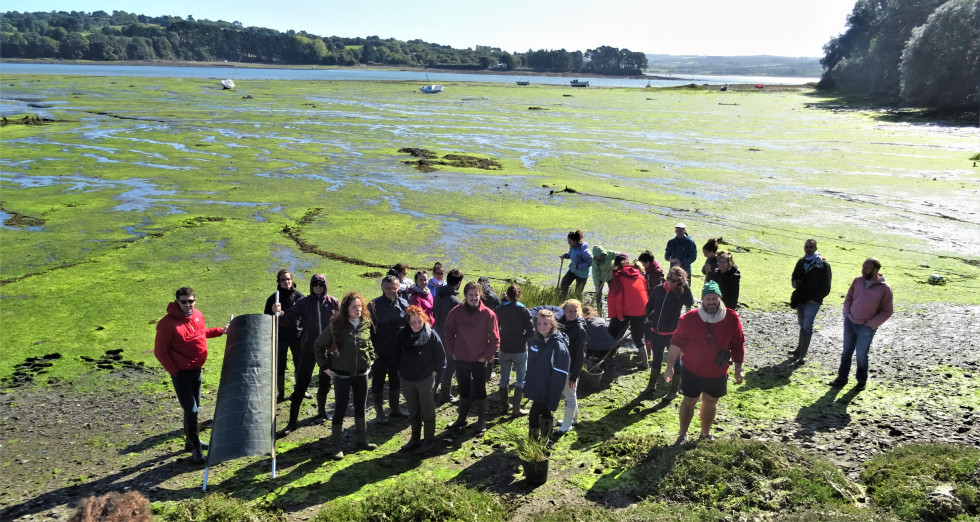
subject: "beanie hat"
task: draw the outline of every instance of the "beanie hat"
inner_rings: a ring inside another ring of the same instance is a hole
[[[629,261],[629,256],[625,253],[618,253],[615,258],[615,262],[619,262],[621,264],[627,264]]]
[[[721,290],[718,285],[715,281],[710,281],[704,284],[701,295],[702,300],[705,295],[710,294],[715,294],[722,298]]]

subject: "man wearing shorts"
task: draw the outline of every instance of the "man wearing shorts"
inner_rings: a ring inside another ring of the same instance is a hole
[[[702,291],[701,307],[691,311],[682,316],[672,337],[664,379],[668,384],[674,376],[674,363],[680,358],[682,370],[682,388],[680,392],[684,397],[679,410],[679,434],[675,444],[681,444],[687,441],[687,433],[698,399],[702,401],[700,413],[701,427],[700,439],[709,439],[711,426],[714,420],[718,400],[727,393],[728,368],[731,362],[735,363],[734,379],[737,385],[743,381],[742,365],[744,358],[744,335],[740,319],[736,312],[723,306],[719,286],[713,281],[705,284]]]

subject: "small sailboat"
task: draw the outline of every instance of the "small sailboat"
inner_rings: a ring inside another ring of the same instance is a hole
[[[233,80],[231,79],[225,79],[220,82],[220,83],[223,88],[223,89],[230,90],[235,88],[235,84]]]
[[[438,84],[433,84],[429,83],[429,84],[419,87],[420,91],[428,94],[441,93],[443,90],[443,86]],[[429,82],[429,78],[427,72],[427,68],[425,68],[426,81]]]
[[[578,79],[574,79],[570,81],[571,88],[572,87],[588,87],[589,85],[589,81],[581,81]]]

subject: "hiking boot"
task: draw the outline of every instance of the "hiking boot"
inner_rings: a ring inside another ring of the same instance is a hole
[[[848,381],[839,377],[828,383],[828,386],[833,387],[842,387],[846,385]]]

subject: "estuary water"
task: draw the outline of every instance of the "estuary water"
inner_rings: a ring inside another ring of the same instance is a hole
[[[241,68],[222,66],[209,67],[185,66],[72,64],[0,63],[0,77],[5,74],[66,74],[99,76],[233,79],[237,81],[249,80],[398,81],[413,81],[421,83],[480,82],[497,83],[513,83],[519,80],[528,81],[532,84],[567,85],[571,78],[566,76],[531,76],[429,72],[398,70],[384,70],[368,68],[339,69],[335,68],[283,69]],[[645,79],[578,76],[579,81],[588,81],[594,87],[673,87],[694,83],[714,85],[733,84],[770,84],[799,85],[818,81],[818,78],[787,77],[715,76],[691,75],[669,79]]]

